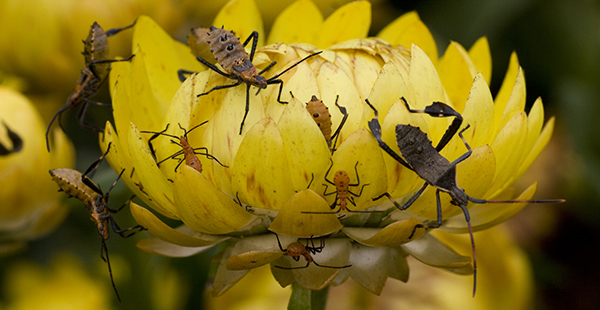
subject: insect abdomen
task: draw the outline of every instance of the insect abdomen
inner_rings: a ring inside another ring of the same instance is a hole
[[[306,108],[311,115],[321,131],[329,147],[331,147],[331,126],[332,128],[331,114],[329,113],[328,108],[323,102],[313,95],[310,101],[307,103]]]
[[[209,34],[209,44],[212,52],[215,58],[224,69],[230,73],[234,71],[233,66],[242,64],[244,60],[249,58],[249,57],[240,41],[238,37],[236,37],[232,31],[228,31],[224,29],[211,26]]]
[[[64,192],[72,196],[81,201],[87,206],[91,206],[98,195],[98,194],[81,181],[81,177],[82,177],[81,173],[75,170],[66,168],[58,168],[49,171],[53,179],[59,186]]]

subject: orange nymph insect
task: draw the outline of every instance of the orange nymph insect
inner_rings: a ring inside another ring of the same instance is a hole
[[[50,149],[48,135],[53,122],[65,111],[81,105],[78,113],[77,118],[81,126],[100,133],[102,129],[92,124],[85,122],[84,118],[89,104],[94,104],[104,106],[110,106],[110,105],[90,100],[88,99],[97,92],[100,86],[105,80],[111,69],[110,63],[131,60],[134,55],[124,59],[108,59],[109,53],[108,37],[116,34],[123,30],[133,27],[136,22],[126,27],[111,29],[105,32],[101,26],[95,21],[90,30],[87,40],[83,40],[84,46],[83,54],[85,59],[85,66],[81,72],[77,85],[76,90],[68,99],[66,104],[54,115],[49,124],[46,133],[46,141],[48,152]]]
[[[291,243],[284,249],[281,244],[279,238],[277,234],[274,235],[277,237],[278,246],[285,255],[289,256],[296,261],[299,261],[300,257],[304,257],[307,262],[306,266],[294,267],[290,267],[274,266],[277,268],[290,270],[295,269],[300,269],[307,268],[312,261],[316,266],[326,268],[341,269],[351,267],[351,265],[339,266],[333,266],[319,265],[311,256],[321,252],[325,245],[323,238],[319,238],[320,240],[320,247],[315,247],[314,243],[313,238],[310,238],[311,246],[308,246],[308,240],[306,246],[299,242],[295,242]]]
[[[275,65],[276,60],[260,71],[252,64],[258,41],[258,32],[254,31],[251,34],[242,45],[238,37],[231,31],[210,26],[209,37],[209,43],[214,57],[225,71],[223,71],[208,61],[197,55],[197,59],[212,70],[225,77],[237,81],[233,84],[216,86],[206,92],[199,94],[198,97],[208,94],[215,90],[224,89],[234,87],[244,83],[246,84],[246,100],[245,113],[241,122],[239,134],[242,133],[243,126],[249,110],[249,95],[250,87],[254,86],[258,88],[257,94],[263,89],[272,84],[279,84],[279,89],[277,101],[283,104],[289,103],[280,99],[283,86],[283,82],[279,77],[306,60],[321,53],[321,51],[309,55],[284,70],[280,73],[268,79],[261,75]],[[244,47],[253,39],[252,49],[249,56]]]
[[[124,229],[120,228],[110,213],[115,213],[122,209],[125,205],[118,209],[112,209],[108,207],[108,202],[109,194],[120,178],[124,171],[123,169],[119,176],[106,193],[102,192],[99,187],[90,180],[87,175],[96,169],[104,157],[108,154],[111,145],[109,144],[106,152],[87,169],[84,174],[72,169],[66,168],[58,168],[49,171],[52,178],[59,186],[60,190],[77,199],[84,203],[91,215],[91,219],[96,225],[97,231],[101,239],[101,258],[107,263],[113,288],[120,303],[121,300],[115,285],[110,264],[106,241],[109,237],[109,224],[114,232],[125,238],[129,237],[145,229],[145,228],[139,225]],[[129,235],[124,233],[132,231]]]
[[[313,95],[310,101],[306,105],[307,110],[313,118],[316,123],[321,131],[332,153],[335,149],[340,132],[348,117],[345,107],[338,105],[339,94],[336,98],[335,104],[343,115],[343,117],[338,127],[333,135],[331,135],[332,127],[331,115],[327,106],[323,102],[314,95]]]
[[[179,123],[180,129],[184,131],[184,135],[177,137],[179,136],[172,135],[165,133],[168,129],[169,125],[168,123],[166,127],[162,132],[142,131],[140,133],[153,133],[153,136],[148,141],[149,148],[153,156],[156,157],[154,148],[151,142],[160,135],[173,138],[171,142],[181,147],[181,150],[157,162],[157,166],[169,159],[178,159],[179,162],[175,168],[175,172],[185,160],[186,164],[201,173],[202,171],[202,165],[197,155],[202,155],[210,159],[214,160],[222,166],[227,168],[217,159],[208,153],[208,148],[204,147],[192,148],[188,141],[188,134],[197,128],[207,123],[209,121],[205,121],[195,126],[187,132]],[[185,156],[181,159],[177,158],[181,155]]]

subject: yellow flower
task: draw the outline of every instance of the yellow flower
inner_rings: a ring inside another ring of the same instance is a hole
[[[71,167],[74,163],[74,151],[71,144],[60,129],[54,131],[54,146],[51,154],[45,150],[44,134],[46,126],[30,101],[22,95],[10,89],[0,86],[0,143],[5,151],[0,156],[0,224],[0,229],[2,236],[0,243],[0,253],[13,251],[23,246],[27,240],[37,238],[51,231],[62,222],[66,215],[68,210],[60,201],[61,197],[56,194],[56,186],[49,181],[48,170],[55,167]],[[21,148],[16,147],[21,143]]]
[[[273,276],[284,287],[294,282],[312,291],[343,282],[350,277],[374,294],[380,294],[388,277],[408,281],[407,255],[424,263],[459,274],[473,274],[470,256],[462,256],[421,227],[437,219],[434,188],[430,187],[407,211],[399,211],[388,201],[371,199],[387,192],[399,203],[408,200],[424,181],[383,152],[366,125],[375,115],[365,103],[367,98],[378,108],[384,140],[398,152],[394,131],[396,124],[417,124],[436,143],[452,121],[408,112],[400,98],[405,97],[413,108],[420,109],[437,100],[448,104],[464,116],[465,137],[474,150],[471,157],[457,166],[458,184],[472,197],[489,199],[514,197],[510,186],[522,175],[548,142],[553,128],[552,118],[543,129],[543,107],[539,98],[528,115],[524,112],[525,86],[523,73],[514,54],[499,95],[493,100],[488,85],[491,74],[491,60],[486,38],[479,39],[469,51],[453,41],[440,59],[432,36],[414,12],[401,16],[374,38],[366,38],[370,23],[370,3],[361,0],[341,7],[326,19],[309,0],[298,0],[279,15],[270,34],[263,37],[262,22],[252,0],[229,2],[217,16],[212,25],[223,26],[244,40],[255,30],[259,32],[258,47],[253,63],[261,70],[274,61],[278,62],[263,75],[267,80],[314,52],[322,53],[304,61],[282,76],[283,86],[279,103],[279,85],[275,84],[257,93],[250,89],[248,115],[245,119],[246,85],[210,91],[214,87],[235,83],[198,63],[187,47],[173,40],[148,17],[140,17],[135,27],[132,45],[136,55],[131,63],[115,63],[110,78],[115,125],[107,123],[101,148],[113,143],[108,159],[115,170],[127,169],[123,181],[152,209],[169,218],[180,220],[184,224],[172,229],[146,209],[132,203],[132,214],[156,239],[142,240],[137,246],[150,253],[176,257],[192,255],[222,241],[227,245],[213,283],[213,296],[222,295],[251,269],[270,263]],[[334,103],[346,109],[348,116],[332,152],[305,105],[314,94],[329,107],[334,131],[344,117]],[[473,230],[481,230],[500,223],[518,212],[525,204],[469,205]],[[180,151],[179,138],[187,130],[207,121],[186,135],[190,145],[199,149],[202,172],[168,158]],[[451,204],[447,194],[442,198],[443,230],[459,233],[467,232],[461,209]],[[347,200],[348,210],[381,212],[324,214],[342,208],[342,194],[329,194],[337,181],[336,170],[347,173],[351,200]],[[441,154],[452,161],[466,151],[461,139],[452,139]],[[176,76],[179,69],[197,71],[182,84]],[[527,200],[535,193],[535,183],[518,197]],[[283,252],[288,247],[303,251],[300,256]],[[172,138],[147,132],[170,134]],[[147,142],[151,137],[154,153]]]
[[[3,309],[15,310],[20,309],[111,309],[110,304],[112,290],[101,282],[92,279],[80,262],[72,255],[64,253],[53,257],[50,268],[45,268],[30,262],[23,261],[13,264],[8,270],[4,284],[5,290],[5,295],[11,302],[3,305]]]

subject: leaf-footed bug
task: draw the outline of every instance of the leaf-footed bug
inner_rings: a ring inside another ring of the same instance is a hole
[[[241,135],[244,123],[249,110],[249,95],[250,87],[254,86],[258,88],[257,95],[263,89],[272,84],[279,84],[277,100],[280,103],[285,104],[289,103],[280,99],[283,86],[283,81],[279,77],[306,60],[321,53],[322,51],[310,54],[273,77],[267,79],[261,75],[274,66],[276,61],[273,62],[260,71],[252,64],[258,41],[258,32],[253,31],[243,44],[240,44],[239,38],[235,36],[233,32],[220,28],[210,26],[209,36],[210,40],[211,51],[225,72],[201,57],[197,56],[198,61],[199,61],[215,72],[227,78],[237,81],[233,84],[216,86],[206,92],[196,95],[199,97],[211,93],[212,91],[234,87],[244,83],[246,84],[246,101],[245,112],[240,127],[239,135]],[[243,48],[253,39],[252,49],[249,56]]]
[[[84,118],[89,104],[94,104],[102,106],[110,106],[110,105],[90,100],[89,98],[97,92],[101,85],[106,79],[111,68],[110,64],[114,62],[130,61],[135,56],[133,55],[125,59],[108,59],[109,50],[108,37],[112,36],[126,29],[133,27],[137,21],[126,27],[111,29],[105,32],[101,26],[96,22],[92,24],[87,40],[83,40],[84,46],[83,54],[85,59],[85,66],[81,72],[75,92],[69,97],[65,106],[58,110],[51,120],[47,128],[46,135],[46,142],[47,150],[50,151],[49,140],[48,136],[52,125],[56,118],[59,117],[59,125],[62,113],[68,109],[72,109],[79,105],[81,106],[77,114],[77,119],[82,127],[98,132],[103,130],[95,125],[86,122]]]
[[[59,168],[50,170],[51,178],[59,185],[60,190],[77,199],[83,202],[91,215],[91,219],[96,225],[97,231],[101,239],[101,257],[103,261],[107,263],[112,285],[115,292],[120,303],[122,303],[113,279],[106,241],[109,237],[109,224],[114,232],[125,238],[129,237],[147,228],[138,225],[124,229],[120,228],[110,213],[115,213],[121,210],[125,204],[118,209],[112,209],[108,207],[109,194],[124,172],[123,169],[118,177],[106,193],[103,193],[100,188],[86,176],[97,169],[103,158],[107,155],[110,150],[111,144],[109,144],[106,151],[100,158],[93,162],[87,170],[82,174],[78,171],[67,168]]]
[[[425,133],[418,128],[410,125],[398,124],[395,129],[398,147],[404,158],[404,160],[396,153],[382,140],[381,131],[381,126],[378,119],[378,112],[372,104],[366,98],[366,102],[373,110],[376,116],[368,122],[368,126],[383,150],[404,166],[413,171],[426,182],[402,207],[394,203],[399,210],[406,210],[421,195],[428,185],[436,186],[437,218],[436,224],[426,226],[426,228],[439,228],[442,224],[442,214],[440,196],[440,191],[448,193],[452,199],[451,203],[461,208],[464,214],[470,235],[473,254],[474,280],[473,289],[473,297],[476,291],[477,267],[475,255],[475,244],[467,206],[469,202],[481,204],[488,203],[559,203],[565,201],[561,199],[533,200],[489,200],[472,198],[466,194],[464,190],[457,185],[456,178],[456,165],[471,156],[472,149],[461,134],[471,126],[468,125],[458,133],[468,151],[452,162],[449,161],[439,153],[458,131],[463,120],[461,115],[451,107],[441,102],[436,102],[422,110],[412,110],[406,100],[401,98],[410,113],[426,113],[433,117],[443,117],[454,116],[455,118],[435,148]]]

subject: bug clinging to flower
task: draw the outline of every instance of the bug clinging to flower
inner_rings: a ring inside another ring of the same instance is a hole
[[[212,155],[208,153],[208,148],[202,147],[192,148],[189,143],[188,138],[188,134],[197,128],[207,123],[209,121],[205,121],[188,130],[187,130],[178,124],[180,128],[184,133],[182,136],[177,136],[165,133],[169,129],[169,124],[167,124],[165,129],[161,132],[141,131],[141,133],[153,133],[153,136],[148,141],[148,145],[152,155],[156,158],[155,150],[151,142],[159,136],[166,136],[172,138],[170,142],[181,147],[182,149],[171,155],[157,162],[157,166],[169,159],[176,159],[180,160],[175,168],[175,173],[184,160],[188,166],[190,166],[202,174],[202,165],[197,155],[202,155],[210,159],[214,160],[222,166],[227,167]],[[177,159],[180,155],[184,156],[182,159]]]
[[[108,59],[109,51],[108,37],[112,36],[135,25],[136,21],[134,23],[125,27],[111,29],[105,32],[101,26],[95,21],[91,27],[87,40],[83,40],[84,46],[83,54],[85,61],[85,65],[82,70],[74,93],[70,95],[65,106],[58,110],[51,120],[47,128],[46,135],[46,142],[47,150],[50,151],[49,141],[48,136],[52,125],[56,118],[60,116],[64,111],[80,106],[77,116],[78,122],[83,127],[98,132],[102,132],[102,129],[95,125],[85,122],[85,115],[89,104],[94,104],[104,106],[110,105],[90,100],[89,98],[96,93],[101,85],[106,79],[111,69],[111,63],[125,61],[129,61],[135,56],[133,55],[125,59]]]
[[[86,171],[82,174],[78,171],[67,168],[58,168],[49,171],[52,178],[59,186],[60,190],[77,199],[83,202],[90,213],[92,222],[96,224],[97,231],[101,239],[101,257],[103,261],[107,263],[112,285],[118,299],[120,303],[121,301],[113,279],[106,241],[109,237],[109,225],[115,233],[119,234],[122,238],[127,238],[137,233],[147,229],[139,225],[123,229],[120,228],[111,214],[120,211],[125,205],[118,209],[112,209],[108,207],[109,194],[123,174],[125,170],[122,170],[118,177],[106,193],[103,193],[100,188],[86,176],[96,170],[103,159],[107,155],[110,150],[111,144],[109,144],[105,153],[98,159],[92,163]]]
[[[373,110],[376,116],[368,122],[368,126],[383,150],[404,166],[413,171],[426,182],[403,206],[395,205],[400,210],[406,210],[415,202],[429,185],[436,187],[437,220],[435,224],[425,226],[425,228],[439,228],[442,224],[442,213],[439,192],[447,192],[452,198],[451,203],[461,208],[464,214],[471,240],[473,255],[474,281],[473,288],[473,296],[476,292],[477,268],[475,253],[475,244],[467,206],[469,202],[481,204],[488,203],[557,203],[564,202],[564,199],[531,200],[489,200],[473,198],[467,195],[464,190],[457,185],[456,176],[456,165],[471,156],[472,150],[462,134],[471,126],[469,125],[459,131],[463,118],[459,113],[449,106],[440,102],[435,102],[422,110],[411,109],[406,100],[401,98],[410,113],[426,113],[433,117],[456,117],[444,134],[437,146],[433,147],[432,143],[424,132],[418,127],[402,124],[397,124],[395,129],[397,144],[404,159],[396,153],[381,139],[381,128],[378,118],[378,112],[366,98],[366,102]],[[439,153],[457,132],[468,151],[451,163]]]
[[[309,113],[320,129],[332,153],[335,149],[340,132],[348,117],[348,114],[345,107],[338,105],[339,94],[336,98],[335,104],[343,115],[343,117],[338,127],[332,136],[332,128],[331,115],[327,106],[323,102],[314,95],[313,94],[310,101],[306,103],[306,108]]]
[[[252,64],[258,41],[258,32],[253,31],[243,44],[241,44],[239,38],[231,31],[210,26],[209,37],[209,42],[213,55],[217,61],[225,71],[223,71],[200,56],[196,56],[198,60],[212,70],[225,77],[237,81],[233,84],[216,86],[206,92],[196,95],[199,97],[211,93],[212,91],[234,87],[244,83],[246,84],[246,99],[245,112],[240,127],[239,135],[241,135],[244,123],[249,110],[249,105],[250,87],[254,86],[258,88],[257,95],[263,89],[272,84],[279,84],[277,100],[279,103],[286,104],[289,102],[281,101],[281,94],[283,86],[283,81],[279,77],[306,60],[321,53],[321,51],[310,54],[273,77],[267,79],[261,75],[274,66],[278,62],[274,61],[260,71]],[[251,39],[253,40],[250,56],[244,49]]]
[[[294,267],[290,267],[274,266],[277,268],[289,270],[307,268],[312,261],[316,266],[325,268],[340,269],[351,267],[351,265],[339,266],[332,266],[322,265],[317,263],[312,256],[316,254],[321,252],[325,246],[324,238],[320,238],[320,246],[316,247],[314,244],[313,238],[310,238],[311,246],[308,245],[308,240],[306,246],[301,243],[297,241],[289,244],[285,249],[282,247],[281,243],[277,234],[274,235],[277,237],[278,246],[285,255],[289,256],[296,261],[299,261],[300,257],[304,257],[307,263],[305,266]]]

